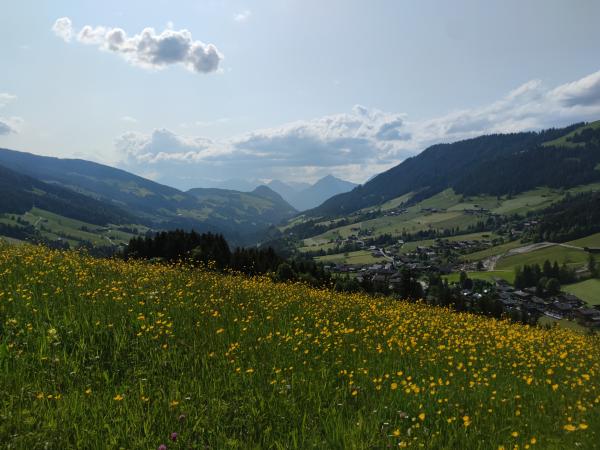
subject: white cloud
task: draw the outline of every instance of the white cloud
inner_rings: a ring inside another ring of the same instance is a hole
[[[568,107],[585,106],[597,106],[600,102],[600,70],[579,80],[559,86],[548,94],[558,102]]]
[[[120,118],[121,121],[129,123],[138,123],[138,121],[136,118],[129,116],[125,115]]]
[[[5,120],[0,118],[0,135],[6,135],[11,133],[15,131],[10,126],[9,124],[3,121]]]
[[[23,121],[20,117],[14,117],[6,118],[0,116],[0,136],[9,134],[18,133],[19,128]],[[17,96],[7,93],[0,93],[0,108],[4,107],[9,103],[17,99]]]
[[[0,108],[4,107],[5,106],[9,103],[17,99],[18,98],[14,95],[7,93],[0,93]]]
[[[600,119],[600,70],[579,80],[561,85],[552,89],[548,88],[539,80],[533,80],[523,84],[510,92],[503,98],[489,105],[472,109],[452,112],[444,116],[420,122],[406,124],[412,129],[413,141],[421,147],[437,142],[449,142],[489,133],[515,132],[561,126],[582,121],[591,121]]]
[[[241,23],[245,22],[249,20],[252,14],[253,13],[249,10],[244,10],[234,15],[234,21]]]
[[[155,130],[152,134],[126,133],[118,139],[117,146],[130,166],[147,169],[152,167],[166,174],[163,181],[177,184],[177,179],[229,178],[233,176],[251,178],[282,178],[288,180],[314,180],[329,173],[357,182],[362,182],[371,175],[386,169],[434,143],[449,142],[490,133],[513,132],[567,125],[576,122],[600,119],[600,71],[579,80],[548,89],[540,80],[533,80],[523,84],[491,104],[479,107],[451,112],[440,117],[411,122],[405,114],[389,113],[357,105],[350,112],[330,115],[310,120],[299,121],[268,129],[259,130],[229,139],[219,140],[178,135],[168,130]]]
[[[17,134],[21,125],[22,125],[23,121],[20,117],[14,117],[6,118],[0,117],[0,135]]]
[[[72,38],[73,34],[72,21],[67,17],[63,17],[58,19],[57,19],[52,27],[52,30],[55,34],[66,42],[70,42]]]
[[[199,73],[208,73],[217,71],[223,56],[213,44],[207,44],[193,39],[190,31],[184,29],[178,31],[168,28],[159,33],[152,28],[146,28],[134,36],[128,36],[126,32],[119,28],[109,28],[101,26],[93,27],[87,24],[77,34],[77,39],[80,43],[97,46],[102,50],[117,53],[131,64],[148,69],[160,69],[170,65],[181,64],[189,70]],[[52,30],[59,36],[69,43],[74,33],[70,20],[66,17],[57,20]]]

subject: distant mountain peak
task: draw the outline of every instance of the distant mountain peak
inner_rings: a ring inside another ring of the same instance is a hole
[[[269,198],[275,198],[281,200],[283,200],[281,196],[275,191],[266,185],[258,185],[251,193],[262,197]]]
[[[268,187],[277,192],[284,199],[295,208],[300,211],[312,208],[319,205],[332,196],[352,190],[356,185],[353,183],[340,179],[330,174],[321,178],[311,185],[304,183],[288,183],[277,180],[273,180],[268,183]]]

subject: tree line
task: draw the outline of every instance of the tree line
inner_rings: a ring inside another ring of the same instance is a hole
[[[329,273],[324,270],[322,266],[311,260],[296,259],[287,261],[277,254],[272,247],[249,248],[237,247],[232,251],[223,235],[209,232],[201,234],[193,231],[179,230],[159,232],[153,235],[132,238],[123,254],[124,259],[156,259],[168,262],[185,260],[200,264],[220,271],[231,270],[249,275],[271,274],[274,279],[280,281],[303,281],[315,286],[323,286],[329,284],[331,280]]]
[[[541,268],[539,264],[527,265],[515,268],[515,279],[514,284],[516,288],[521,289],[535,286],[537,295],[541,297],[546,297],[556,295],[560,292],[562,284],[566,284],[573,283],[576,279],[575,271],[571,269],[565,264],[559,266],[556,260],[553,264],[547,259]]]

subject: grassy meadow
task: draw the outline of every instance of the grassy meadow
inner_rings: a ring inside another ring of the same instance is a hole
[[[571,268],[576,268],[585,266],[588,260],[588,254],[584,250],[556,245],[520,254],[513,255],[501,258],[496,265],[496,268],[502,270],[515,270],[518,266],[537,264],[542,265],[547,260],[552,262],[557,261],[560,265],[564,263]]]
[[[72,448],[271,449],[368,449],[391,448],[462,449],[541,448],[545,449],[600,448],[600,338],[561,329],[544,330],[423,305],[360,295],[341,295],[296,284],[274,284],[268,279],[219,274],[186,266],[104,260],[27,245],[0,246],[0,445],[13,449]]]
[[[591,305],[600,305],[600,279],[590,279],[582,281],[569,285],[563,286],[563,290],[567,292],[571,293],[579,297],[584,300]]]

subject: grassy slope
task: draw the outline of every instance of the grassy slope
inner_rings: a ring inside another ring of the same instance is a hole
[[[499,199],[495,197],[485,196],[474,196],[463,198],[457,195],[451,190],[444,191],[409,208],[407,213],[397,216],[387,216],[340,227],[328,231],[319,235],[305,239],[301,247],[303,251],[308,250],[314,251],[329,248],[331,241],[339,237],[344,238],[356,233],[351,228],[373,229],[374,236],[386,233],[398,235],[405,231],[412,233],[430,228],[440,229],[458,227],[464,229],[482,219],[476,216],[465,215],[462,210],[483,207],[494,213],[503,215],[516,214],[524,214],[528,212],[542,209],[561,199],[567,191],[573,193],[594,190],[600,190],[600,183],[579,186],[565,191],[541,187],[531,191],[520,194],[512,198],[503,197]],[[382,205],[382,209],[391,209],[409,198],[410,194],[389,201]],[[431,208],[446,209],[446,211],[435,213],[423,213],[421,208]],[[294,219],[294,223],[303,222],[304,218],[301,217]],[[491,251],[488,256],[502,253],[502,247],[498,253]],[[375,208],[366,208],[363,212],[368,211]],[[353,214],[350,218],[357,217]]]
[[[571,320],[565,319],[560,319],[560,320],[544,315],[539,318],[538,323],[539,325],[544,326],[548,325],[553,326],[557,326],[561,328],[572,330],[581,333],[585,333],[589,332],[589,329],[580,325],[576,322]]]
[[[597,129],[595,128],[600,128],[600,121],[595,121],[577,129],[561,137],[543,144],[545,146],[571,147],[573,147],[584,145],[581,143],[575,143],[567,141],[567,138],[571,137],[578,133],[582,130],[588,128]]]
[[[94,259],[27,246],[0,248],[0,294],[4,331],[0,354],[3,369],[0,373],[0,442],[11,448],[158,448],[174,431],[180,434],[172,448],[308,448],[355,449],[396,447],[473,449],[524,446],[535,439],[537,449],[598,448],[600,423],[600,347],[598,338],[576,334],[567,330],[543,330],[420,305],[358,295],[338,295],[297,285],[275,285],[267,280],[224,276],[184,268]]]
[[[560,264],[565,263],[569,266],[574,267],[584,266],[588,257],[586,252],[582,250],[557,246],[549,247],[522,254],[509,256],[501,259],[496,266],[497,269],[508,270],[513,270],[518,266],[537,264],[543,264],[545,260],[556,261]]]
[[[328,263],[335,263],[358,264],[366,264],[387,262],[387,260],[383,258],[377,258],[373,257],[371,251],[362,250],[360,251],[356,251],[345,254],[338,254],[316,257],[315,260],[319,262]]]
[[[408,212],[398,216],[386,216],[336,228],[304,240],[303,247],[310,247],[310,250],[319,250],[338,237],[345,238],[355,233],[352,228],[372,229],[375,236],[388,233],[395,235],[399,235],[404,231],[412,233],[432,228],[439,229],[458,227],[464,229],[480,220],[480,217],[464,214],[463,209],[484,208],[498,214],[523,214],[546,207],[563,197],[564,191],[539,188],[532,191],[526,192],[512,198],[500,198],[485,196],[474,196],[463,198],[449,189],[408,208]],[[569,191],[578,192],[583,190],[600,189],[600,185],[589,185],[575,188]],[[421,212],[423,208],[434,208],[447,210],[434,213]],[[387,203],[397,204],[408,197],[404,196]]]
[[[579,239],[569,242],[569,244],[580,247],[600,247],[600,233],[597,233],[592,235]]]
[[[526,245],[517,240],[485,249],[480,251],[467,254],[461,256],[461,260],[466,261],[477,261],[485,259],[494,256],[500,255],[505,253],[510,250]]]
[[[567,292],[571,293],[579,297],[584,300],[591,305],[600,305],[600,279],[591,279],[569,285],[563,286],[563,290]]]
[[[7,243],[11,245],[21,245],[25,243],[24,241],[6,236],[1,236],[0,234],[0,241],[4,240]],[[1,246],[1,242],[0,244]]]
[[[474,272],[468,272],[468,276],[472,279],[476,279],[493,282],[497,278],[503,279],[510,283],[513,283],[515,276],[514,271],[510,270],[498,270],[494,271]],[[443,277],[450,282],[457,282],[460,278],[460,273],[453,273]]]
[[[101,246],[109,246],[111,242],[115,244],[125,244],[134,236],[133,234],[117,230],[115,225],[104,227],[61,216],[38,208],[34,208],[23,215],[9,214],[0,215],[0,221],[7,224],[19,226],[19,223],[12,219],[15,217],[19,217],[40,230],[42,236],[52,241],[62,239],[67,241],[70,245],[75,246],[84,241],[90,242],[94,245]],[[139,225],[132,225],[129,227],[137,227],[141,234],[146,231],[146,227]],[[88,231],[83,231],[81,227],[85,227]],[[65,234],[68,238],[60,237]],[[42,227],[50,231],[41,230]]]

